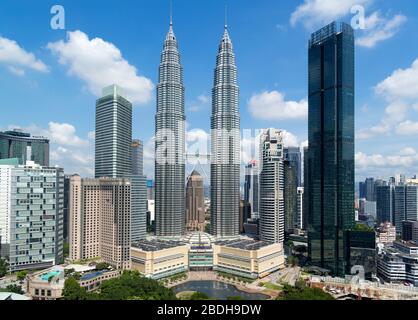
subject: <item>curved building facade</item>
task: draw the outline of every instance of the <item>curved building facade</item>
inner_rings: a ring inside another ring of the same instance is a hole
[[[239,103],[239,88],[237,84],[237,69],[231,40],[229,36],[227,26],[225,26],[224,34],[220,44],[216,64],[212,97],[211,138],[211,234],[218,237],[233,237],[239,235],[239,214],[240,192],[240,126]]]
[[[183,75],[177,41],[171,23],[170,28],[165,40],[159,70],[159,82],[157,88],[156,138],[155,149],[156,156],[155,169],[155,203],[156,235],[166,237],[179,237],[184,233],[185,229],[185,129],[184,96]]]

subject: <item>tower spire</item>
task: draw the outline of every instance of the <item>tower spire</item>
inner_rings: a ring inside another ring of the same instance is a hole
[[[173,24],[173,5],[172,0],[170,0],[170,26],[174,25]]]
[[[228,27],[228,6],[226,1],[225,3],[225,11],[224,24],[224,28],[227,29]]]

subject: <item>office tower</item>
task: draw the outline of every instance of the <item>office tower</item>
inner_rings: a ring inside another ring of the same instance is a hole
[[[231,40],[229,35],[227,26],[225,25],[224,34],[220,44],[216,64],[212,97],[211,138],[211,234],[218,237],[233,237],[239,235],[239,214],[240,192],[240,126],[239,103],[239,88],[237,84],[237,69]]]
[[[66,175],[64,177],[64,184],[63,207],[63,232],[64,242],[68,242],[68,238],[69,218],[69,213],[68,208],[69,198],[70,176]]]
[[[143,173],[143,143],[139,140],[133,140],[131,145],[132,151],[132,173],[129,177],[131,180],[131,193],[132,197],[131,202],[131,241],[136,242],[146,238],[147,228],[146,222],[147,204],[147,195],[146,178]]]
[[[376,189],[376,199],[377,223],[379,224],[387,222],[393,223],[393,195],[394,185],[389,185],[387,186],[378,186]]]
[[[245,232],[245,226],[251,218],[251,207],[250,203],[246,202],[245,200],[241,200],[240,203],[240,208],[239,227],[239,231],[241,234]]]
[[[104,261],[119,269],[125,269],[130,267],[131,223],[131,183],[129,179],[117,178],[83,179],[76,175],[71,177],[70,182],[69,210],[70,216],[70,231],[69,235],[70,243],[70,260],[75,261],[96,258],[100,258]]]
[[[417,242],[418,240],[418,221],[414,221],[406,220],[402,222],[402,240],[405,241],[413,241]]]
[[[402,229],[402,221],[406,220],[406,210],[407,212],[406,203],[406,189],[404,185],[398,185],[394,187],[394,194],[393,198],[394,202],[394,207],[393,211],[394,221],[393,221],[396,228],[397,233],[401,233]]]
[[[295,167],[296,171],[297,183],[297,187],[303,186],[302,185],[302,157],[301,152],[299,147],[288,147],[284,149],[284,159],[289,162],[291,162],[293,167]]]
[[[134,139],[136,140],[133,140],[131,145],[132,153],[132,165],[131,163],[132,169],[132,175],[144,176],[143,175],[143,142],[140,140]]]
[[[246,165],[245,170],[245,174],[244,197],[244,201],[250,205],[249,209],[250,209],[248,213],[251,214],[251,218],[259,218],[259,170],[258,165],[256,160],[252,160]]]
[[[404,185],[406,181],[406,178],[404,174],[396,174],[395,177],[395,184],[398,185]]]
[[[406,188],[406,220],[414,221],[418,221],[418,186],[416,185],[407,185]]]
[[[186,191],[186,226],[187,230],[192,231],[204,231],[205,218],[204,195],[204,191],[203,178],[195,169],[189,177],[187,182]]]
[[[10,270],[14,271],[45,268],[61,263],[63,259],[63,210],[64,174],[62,169],[42,166],[28,160],[25,165],[20,165],[21,158],[0,160],[0,229],[3,254],[8,257]]]
[[[309,193],[309,209],[308,246],[309,256],[313,264],[330,270],[332,274],[343,276],[346,271],[346,259],[344,249],[344,232],[354,227],[354,101],[354,33],[352,28],[345,23],[338,24],[334,22],[312,34],[309,44],[309,184],[307,192]]]
[[[13,131],[0,132],[0,159],[18,158],[20,164],[24,164],[28,161],[32,161],[42,166],[49,166],[49,139],[42,137],[31,137],[30,133],[25,133],[18,129],[14,129]]]
[[[147,200],[154,200],[155,198],[155,187],[154,180],[147,180]]]
[[[375,201],[375,193],[374,195],[375,187],[375,182],[374,178],[367,178],[365,181],[366,194],[365,199],[368,201]]]
[[[298,207],[297,199],[297,187],[298,180],[297,175],[298,174],[296,164],[292,161],[284,160],[284,211],[285,233],[292,233],[295,225],[295,221],[297,218],[297,205]]]
[[[260,150],[261,154],[260,167],[260,220],[259,231],[260,239],[268,242],[279,243],[284,241],[284,225],[285,221],[284,212],[284,170],[283,147],[283,140],[282,131],[275,129],[267,129],[262,132],[260,139]]]
[[[174,237],[182,236],[185,230],[185,123],[184,96],[185,90],[183,84],[183,69],[181,64],[177,40],[173,31],[172,23],[171,23],[164,43],[159,70],[159,82],[157,88],[156,138],[155,187],[155,208],[156,230],[157,236]]]
[[[304,187],[298,187],[297,190],[297,213],[296,217],[294,221],[295,225],[295,228],[302,230],[305,228],[304,223]]]
[[[126,177],[131,174],[131,154],[132,132],[132,105],[127,99],[125,94],[121,88],[115,85],[103,89],[102,98],[98,99],[96,103],[96,120],[95,143],[95,178],[108,177],[113,178]]]
[[[303,187],[304,185],[303,202],[303,229],[306,230],[308,225],[309,211],[309,180],[309,149],[308,147],[304,147],[303,168],[304,176]]]
[[[366,199],[367,193],[366,183],[364,182],[359,182],[359,198],[362,199]]]

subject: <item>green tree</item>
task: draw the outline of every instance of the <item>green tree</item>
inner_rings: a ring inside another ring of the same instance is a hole
[[[4,277],[7,274],[8,270],[8,264],[6,260],[2,258],[0,258],[0,277]]]
[[[105,262],[101,262],[96,265],[96,270],[105,270],[109,268],[111,266],[107,263]]]
[[[200,292],[195,292],[190,296],[190,300],[209,300],[209,296],[204,293]]]
[[[318,288],[311,288],[306,286],[299,283],[297,287],[293,287],[287,284],[283,285],[283,289],[281,295],[276,299],[281,300],[335,300],[331,295]]]
[[[5,288],[1,288],[0,291],[1,292],[6,292],[19,294],[23,295],[24,293],[21,286],[19,285],[11,284],[13,285],[9,285]]]
[[[62,290],[62,295],[65,300],[87,300],[88,296],[86,290],[80,286],[77,280],[73,277],[69,277],[69,278],[65,280],[64,285],[63,292]]]
[[[28,273],[26,270],[21,270],[23,271],[19,271],[16,276],[17,276],[17,280],[19,281],[23,281],[26,277]]]
[[[228,295],[227,300],[245,300],[240,296],[229,296]]]
[[[69,255],[70,247],[69,243],[64,243],[63,248],[63,254],[64,258],[67,258]]]
[[[150,300],[176,300],[176,296],[172,290],[165,287],[155,280],[146,278],[141,275],[136,271],[126,271],[119,277],[103,282],[100,288],[100,298],[106,300],[126,300],[133,297],[137,299]]]

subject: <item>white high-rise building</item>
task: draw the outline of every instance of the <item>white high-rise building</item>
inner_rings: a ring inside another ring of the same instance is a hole
[[[63,257],[64,199],[64,174],[62,169],[42,166],[28,160],[25,165],[19,165],[19,158],[0,160],[0,230],[2,255],[7,257],[11,271],[45,268],[62,262]]]
[[[275,129],[266,129],[261,133],[260,140],[260,155],[261,153],[260,165],[260,225],[259,229],[260,239],[267,242],[280,243],[284,242],[284,168],[283,145],[283,140],[282,131]]]

